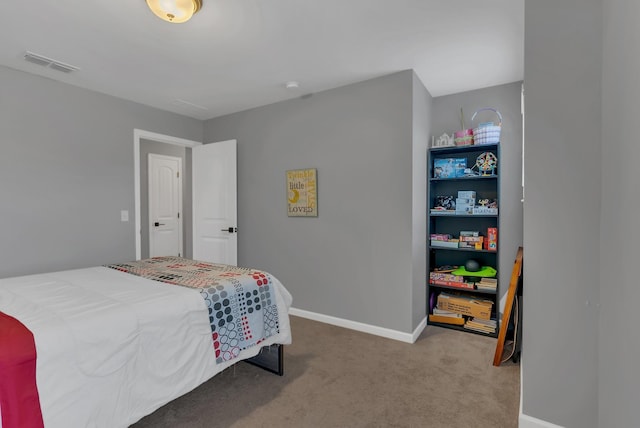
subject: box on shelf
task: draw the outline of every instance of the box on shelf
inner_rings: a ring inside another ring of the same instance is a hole
[[[453,238],[451,234],[440,234],[434,233],[436,234],[430,234],[430,238],[431,240],[446,241],[450,240]]]
[[[458,248],[459,244],[459,242],[457,239],[449,240],[450,241],[434,240],[432,238],[431,242],[431,246],[433,247],[448,248]]]
[[[455,209],[456,214],[467,215],[472,214],[473,212],[473,206],[460,204],[461,205],[456,205],[456,211]]]
[[[430,272],[429,277],[429,283],[431,284],[452,287],[471,290],[475,289],[474,283],[466,282],[464,277],[459,275],[454,275],[450,273],[438,272]]]
[[[455,178],[464,176],[464,171],[466,167],[466,158],[435,158],[433,168],[433,178]]]
[[[466,242],[473,243],[478,242],[482,243],[484,239],[484,237],[482,236],[466,236],[461,234],[459,238],[460,241],[462,242]]]
[[[482,243],[478,242],[479,243],[472,243],[460,242],[459,244],[459,248],[464,249],[483,250]]]
[[[493,305],[492,301],[465,296],[461,296],[444,293],[439,293],[437,300],[437,308],[466,315],[475,317],[481,319],[490,320]]]
[[[465,198],[476,199],[476,192],[474,191],[458,191],[457,197],[460,198]]]
[[[437,280],[464,282],[464,277],[459,275],[455,275],[450,273],[444,272],[430,272],[429,275],[429,279],[432,280]]]
[[[498,229],[493,227],[487,229],[487,238],[485,241],[485,249],[488,250],[493,251],[497,251],[497,247],[498,239],[497,235],[498,233]]]
[[[498,213],[498,208],[494,208],[482,206],[474,206],[473,209],[473,214],[493,215],[497,215]]]
[[[452,210],[455,209],[455,199],[453,196],[447,195],[439,195],[435,197],[434,202],[434,209]]]
[[[461,235],[459,239],[459,248],[471,248],[477,250],[482,250],[483,246],[484,238],[483,236],[465,236]]]
[[[475,206],[476,200],[473,198],[462,198],[458,197],[455,201],[456,206],[458,206],[458,204],[463,205],[468,205]]]
[[[431,215],[455,215],[457,211],[453,210],[435,209],[431,209],[430,211]]]

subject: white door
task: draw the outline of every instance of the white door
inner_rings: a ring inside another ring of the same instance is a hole
[[[148,159],[149,183],[149,253],[150,257],[163,256],[181,256],[183,252],[182,239],[182,159],[178,157],[167,156],[155,154],[149,154]]]
[[[236,139],[199,146],[192,148],[193,255],[192,259],[232,265],[237,265],[237,192]]]

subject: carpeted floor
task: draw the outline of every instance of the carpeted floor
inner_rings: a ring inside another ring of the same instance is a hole
[[[427,327],[415,344],[404,343],[292,316],[293,344],[285,347],[285,375],[280,377],[248,364],[240,363],[216,376],[190,393],[171,402],[132,426],[136,428],[292,427],[311,428],[337,427],[354,428],[363,427],[506,428],[517,427],[519,400],[519,366],[509,361],[498,367],[491,366],[497,340],[473,334],[435,327]]]

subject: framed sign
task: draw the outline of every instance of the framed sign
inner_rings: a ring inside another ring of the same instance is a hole
[[[317,202],[317,171],[314,167],[313,169],[308,169],[290,170],[286,171],[287,208],[287,214],[291,217],[318,217],[317,210],[318,206]]]

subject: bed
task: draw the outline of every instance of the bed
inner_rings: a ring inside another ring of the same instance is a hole
[[[99,427],[126,427],[196,387],[233,364],[256,356],[262,349],[292,343],[288,312],[292,299],[285,287],[272,274],[254,269],[207,263],[175,257],[159,257],[140,261],[4,279],[0,279],[0,428],[27,428],[43,426],[48,428]]]

